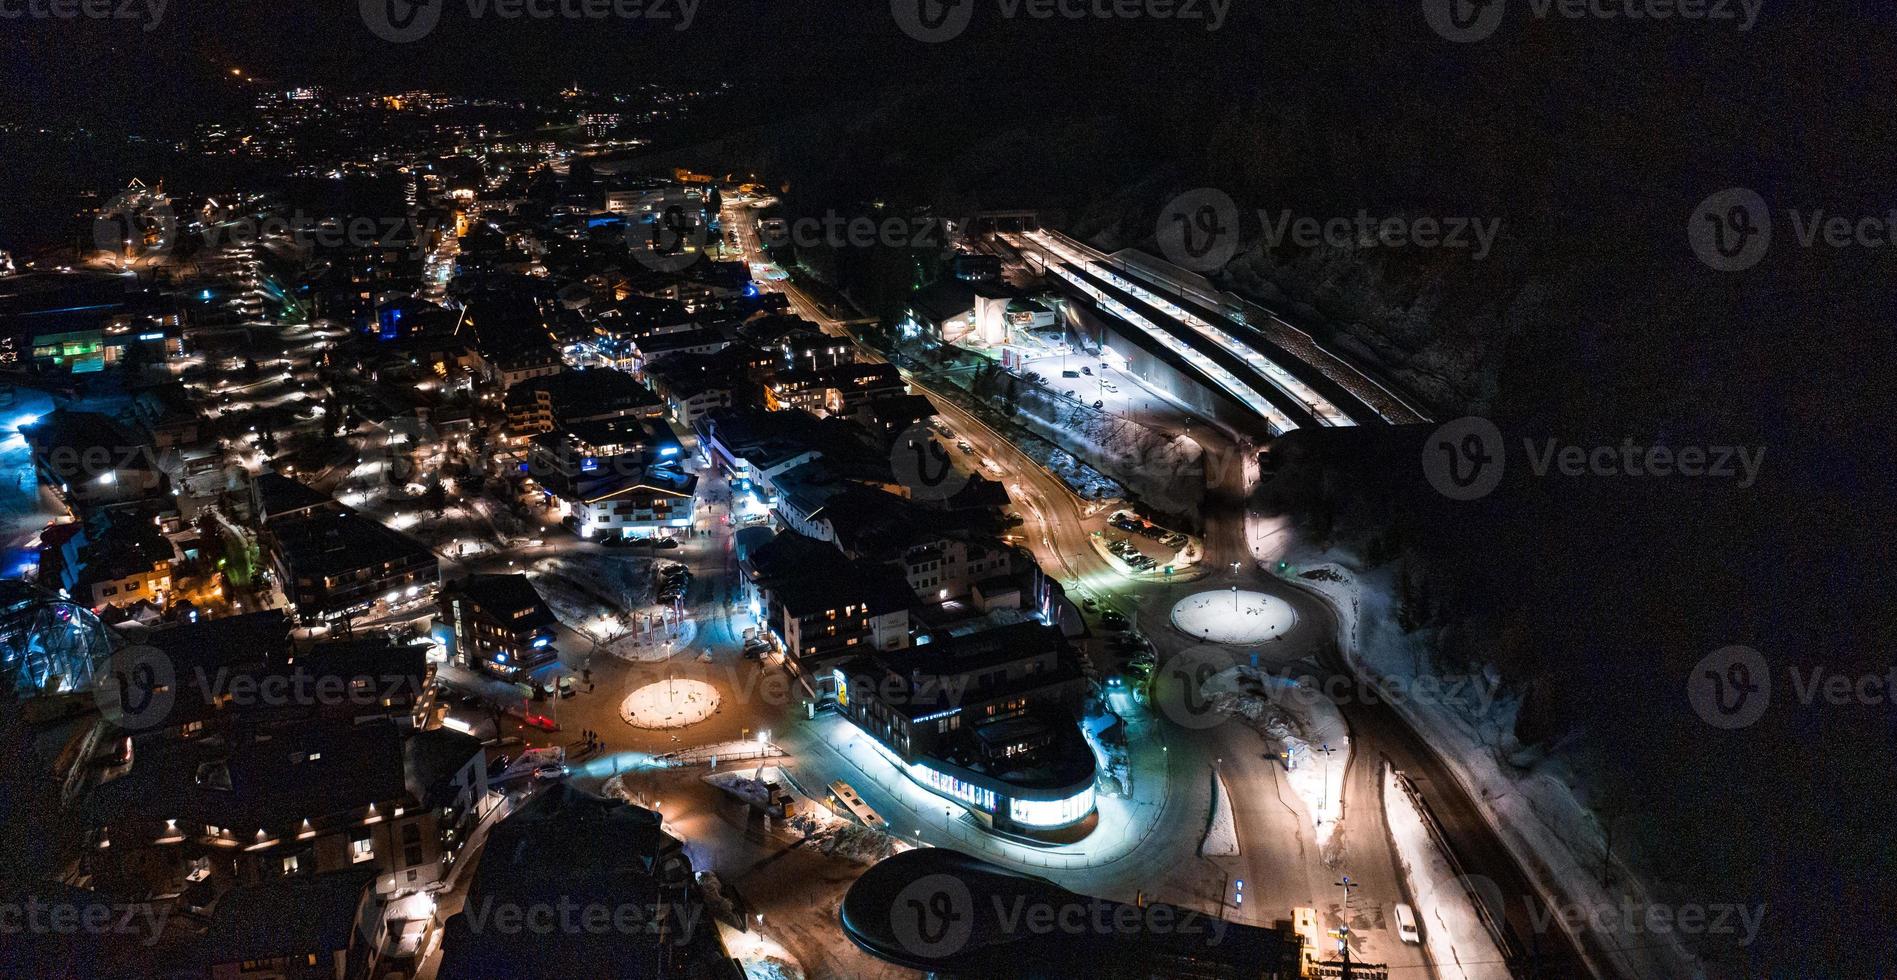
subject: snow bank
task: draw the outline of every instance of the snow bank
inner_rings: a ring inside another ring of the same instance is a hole
[[[898,842],[887,833],[870,829],[854,824],[847,824],[837,828],[834,832],[824,835],[817,845],[821,853],[867,865],[875,864],[899,851]]]
[[[1394,772],[1387,764],[1382,767],[1382,796],[1388,829],[1410,893],[1417,897],[1416,912],[1422,941],[1439,980],[1512,980],[1501,951],[1488,931],[1463,884],[1430,835],[1422,815],[1398,784]]]
[[[1025,427],[1113,478],[1150,505],[1166,513],[1185,514],[1196,512],[1204,501],[1205,483],[1202,446],[1188,436],[1170,437],[1139,424],[1070,400],[1048,389],[1024,384],[1018,391],[1018,419]]]
[[[1355,673],[1377,685],[1386,699],[1439,755],[1487,815],[1490,826],[1540,889],[1543,899],[1563,908],[1593,909],[1654,906],[1645,884],[1631,870],[1617,875],[1614,890],[1601,886],[1598,870],[1606,842],[1602,825],[1582,801],[1586,796],[1580,774],[1559,757],[1525,751],[1513,734],[1519,698],[1498,690],[1494,677],[1471,678],[1461,696],[1424,696],[1418,676],[1435,677],[1424,640],[1397,627],[1393,570],[1386,567],[1361,575],[1335,560],[1302,571],[1297,583],[1324,595],[1338,613],[1340,641]],[[1640,977],[1705,977],[1705,964],[1674,935],[1617,933],[1588,927],[1592,917],[1583,917],[1583,954],[1591,959],[1609,958],[1618,971]]]
[[[1228,790],[1221,776],[1214,771],[1211,822],[1200,848],[1201,856],[1227,856],[1239,854],[1240,849],[1235,824],[1235,818]]]
[[[1343,813],[1343,789],[1351,751],[1348,728],[1337,706],[1305,679],[1279,677],[1242,664],[1227,669],[1207,679],[1200,689],[1216,708],[1240,716],[1271,743],[1289,755],[1288,782],[1312,820],[1314,836],[1327,858]]]

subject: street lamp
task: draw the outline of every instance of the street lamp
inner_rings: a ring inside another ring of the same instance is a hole
[[[1328,797],[1328,781],[1329,759],[1334,750],[1325,743],[1317,751],[1323,753],[1325,759],[1324,780],[1324,792],[1317,807],[1321,811],[1325,810]]]

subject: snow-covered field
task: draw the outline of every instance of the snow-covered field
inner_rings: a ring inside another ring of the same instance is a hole
[[[1348,728],[1336,704],[1304,680],[1277,676],[1246,665],[1231,667],[1207,679],[1200,689],[1217,709],[1239,715],[1291,757],[1286,779],[1313,822],[1314,837],[1322,850],[1328,851],[1340,822],[1344,781],[1351,750]]]
[[[1486,676],[1469,679],[1458,696],[1445,696],[1443,684],[1417,684],[1418,676],[1433,676],[1424,640],[1397,627],[1393,570],[1385,566],[1359,576],[1335,555],[1326,555],[1301,575],[1297,583],[1324,595],[1338,612],[1341,644],[1358,675],[1377,685],[1383,696],[1436,751],[1487,814],[1490,825],[1537,884],[1544,900],[1562,908],[1597,909],[1656,905],[1642,879],[1623,866],[1612,889],[1602,885],[1598,872],[1606,844],[1602,825],[1582,801],[1586,795],[1582,775],[1560,757],[1524,749],[1512,735],[1520,700]],[[1674,935],[1630,934],[1587,928],[1590,917],[1582,917],[1584,955],[1598,959],[1610,949],[1614,969],[1631,976],[1681,978],[1706,977],[1705,964]]]
[[[1512,980],[1501,951],[1484,925],[1465,886],[1427,831],[1423,817],[1397,783],[1394,771],[1386,764],[1382,770],[1382,793],[1386,822],[1414,904],[1423,944],[1440,980]]]

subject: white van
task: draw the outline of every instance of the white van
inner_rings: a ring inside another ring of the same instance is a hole
[[[1394,907],[1394,915],[1398,936],[1402,942],[1414,945],[1420,943],[1420,937],[1414,912],[1411,906],[1398,902]]]

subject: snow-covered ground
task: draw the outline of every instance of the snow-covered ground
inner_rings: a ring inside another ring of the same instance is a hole
[[[1187,596],[1176,604],[1171,613],[1172,622],[1187,635],[1207,642],[1240,645],[1257,643],[1273,639],[1290,630],[1298,620],[1293,607],[1283,599],[1260,592],[1248,590],[1216,590]]]
[[[1047,389],[1024,385],[1019,390],[1017,419],[1030,430],[1123,484],[1129,491],[1160,511],[1177,514],[1194,513],[1204,500],[1205,484],[1202,447],[1188,436],[1170,437],[1125,419],[1069,400]]]
[[[1324,595],[1338,612],[1340,642],[1358,676],[1376,685],[1380,693],[1436,751],[1487,814],[1490,825],[1540,889],[1543,901],[1564,909],[1648,908],[1656,905],[1638,874],[1621,866],[1612,889],[1602,885],[1598,872],[1606,844],[1602,825],[1582,801],[1587,794],[1579,772],[1559,756],[1527,750],[1512,735],[1520,698],[1501,690],[1491,676],[1464,677],[1461,685],[1439,683],[1423,638],[1401,632],[1396,619],[1394,571],[1388,566],[1360,575],[1344,564],[1345,556],[1327,555],[1303,571],[1297,583]],[[1637,977],[1693,978],[1706,976],[1705,964],[1673,934],[1631,933],[1589,928],[1595,917],[1581,916],[1583,954],[1597,960],[1610,949],[1614,970]]]
[[[1423,816],[1398,785],[1394,771],[1387,764],[1382,767],[1382,792],[1386,821],[1410,894],[1416,898],[1415,908],[1421,938],[1439,980],[1512,980],[1501,951],[1484,925],[1466,888],[1427,830]]]
[[[722,699],[715,687],[702,681],[687,679],[670,679],[651,683],[632,691],[621,705],[621,717],[633,727],[662,730],[687,727],[705,720],[717,711]]]
[[[1342,795],[1351,749],[1348,728],[1336,704],[1305,680],[1276,676],[1247,665],[1233,666],[1207,679],[1200,689],[1217,709],[1239,715],[1290,756],[1290,768],[1285,777],[1313,823],[1314,836],[1321,850],[1329,851],[1343,811]]]
[[[1210,825],[1200,848],[1201,856],[1227,856],[1239,854],[1240,849],[1235,823],[1235,817],[1228,789],[1221,775],[1213,773],[1213,795]]]

